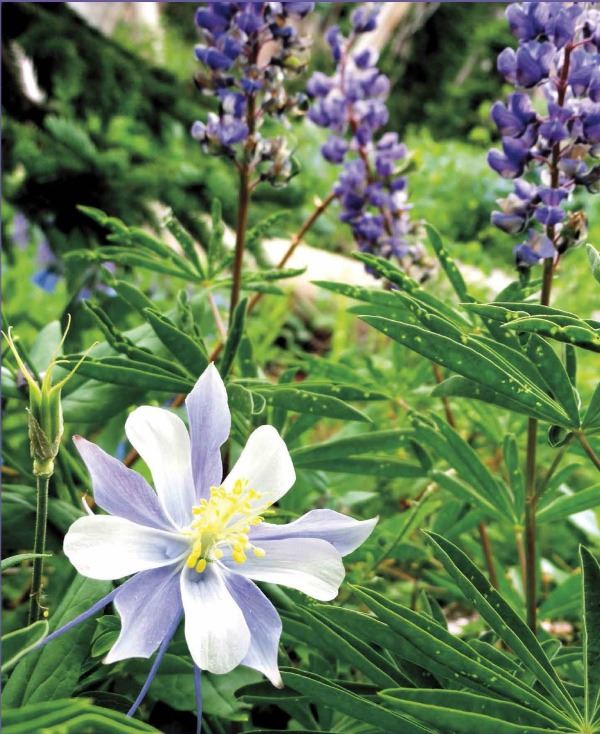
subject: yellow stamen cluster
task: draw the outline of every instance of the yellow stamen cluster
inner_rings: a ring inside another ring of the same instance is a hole
[[[247,560],[247,552],[251,550],[256,557],[261,558],[265,556],[265,551],[251,544],[248,535],[252,527],[261,523],[269,503],[259,504],[262,493],[250,488],[248,480],[236,480],[232,489],[227,490],[222,486],[210,488],[210,498],[201,500],[199,505],[194,507],[192,511],[195,518],[191,525],[190,530],[193,540],[190,554],[187,559],[187,566],[201,573],[205,570],[209,560],[219,560],[223,555],[222,546],[230,548],[233,560],[240,564]]]

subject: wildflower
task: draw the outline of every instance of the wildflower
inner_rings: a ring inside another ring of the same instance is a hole
[[[418,243],[413,242],[415,227],[410,221],[406,179],[402,174],[409,158],[406,146],[399,142],[397,133],[382,131],[388,120],[387,100],[390,89],[389,79],[377,67],[377,54],[370,48],[356,49],[357,43],[363,34],[374,30],[377,25],[378,8],[376,4],[368,3],[356,8],[351,15],[351,33],[346,39],[335,25],[327,31],[325,37],[337,66],[330,77],[319,71],[314,73],[307,84],[307,92],[313,101],[307,117],[316,125],[329,129],[331,134],[321,149],[322,156],[331,164],[343,164],[343,169],[333,189],[342,208],[340,219],[349,224],[359,249],[387,257],[397,257],[407,268],[413,265],[424,266],[423,251]]]
[[[372,532],[376,519],[361,522],[329,510],[314,510],[285,526],[266,522],[271,506],[291,488],[296,476],[286,446],[274,427],[266,425],[254,430],[231,472],[223,480],[220,447],[228,438],[231,421],[225,388],[216,368],[211,363],[186,400],[190,434],[176,414],[157,407],[140,407],[130,415],[125,426],[129,440],[150,468],[156,492],[138,475],[85,439],[76,436],[75,443],[92,477],[95,503],[108,514],[84,516],[71,525],[64,542],[65,554],[82,575],[97,579],[131,578],[85,613],[46,639],[51,640],[113,600],[122,623],[120,635],[104,660],[108,663],[132,657],[149,657],[160,647],[150,678],[184,614],[186,643],[197,669],[224,674],[241,664],[262,672],[277,686],[282,685],[276,659],[282,624],[275,608],[253,581],[283,584],[323,601],[335,598],[345,572],[340,558],[358,547]]]
[[[192,136],[200,142],[206,152],[216,155],[223,155],[253,170],[260,165],[260,180],[266,180],[275,185],[281,184],[284,177],[291,178],[293,167],[289,162],[291,155],[280,138],[263,139],[260,129],[266,118],[282,118],[287,114],[299,111],[304,95],[289,94],[285,83],[289,75],[299,73],[305,66],[306,43],[289,21],[305,17],[314,8],[314,2],[287,2],[243,3],[210,2],[202,5],[196,13],[196,24],[201,32],[202,43],[195,48],[196,59],[203,65],[196,77],[197,86],[205,93],[219,98],[219,111],[208,115],[206,123],[197,120],[192,127]],[[275,145],[279,154],[270,167],[265,166],[265,150],[273,150]],[[284,150],[287,161],[281,160]]]
[[[578,186],[585,186],[594,194],[598,168],[589,166],[589,159],[597,155],[600,138],[600,33],[600,13],[588,4],[561,2],[511,3],[506,11],[509,26],[519,42],[517,50],[506,48],[498,57],[498,69],[508,82],[524,89],[510,95],[506,105],[497,101],[492,108],[491,116],[502,138],[502,151],[493,148],[488,155],[489,165],[504,178],[515,179],[515,194],[499,201],[501,211],[492,213],[492,223],[508,233],[521,232],[530,227],[529,239],[515,248],[518,265],[529,267],[543,259],[555,258],[567,249],[576,245],[581,240],[562,231],[566,217],[565,208]],[[545,114],[537,113],[531,103],[530,90],[540,86],[548,103]],[[520,177],[533,173],[538,181],[529,184]],[[544,227],[544,236],[535,230],[536,222]],[[524,196],[524,187],[531,189]]]

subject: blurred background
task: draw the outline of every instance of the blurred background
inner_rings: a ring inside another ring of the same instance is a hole
[[[155,228],[169,208],[200,241],[212,198],[220,198],[226,223],[233,223],[237,194],[233,170],[226,161],[205,155],[188,133],[194,120],[203,119],[214,100],[204,96],[194,85],[195,3],[92,3],[6,3],[2,5],[2,105],[4,114],[2,235],[5,261],[4,288],[7,315],[27,339],[52,318],[64,318],[68,311],[75,318],[70,347],[80,348],[89,318],[77,304],[92,291],[117,323],[119,305],[106,281],[106,268],[65,259],[69,250],[105,246],[103,230],[76,209],[77,205],[94,206],[130,224]],[[495,141],[488,114],[492,103],[508,92],[495,68],[496,55],[513,40],[503,16],[504,3],[384,3],[384,20],[369,42],[381,52],[381,67],[392,79],[389,129],[398,131],[413,155],[409,184],[412,218],[428,220],[440,230],[474,287],[483,296],[500,289],[514,276],[512,248],[517,242],[488,223],[495,201],[511,187],[487,167],[486,152]],[[329,349],[339,310],[315,307],[315,290],[306,285],[312,276],[370,280],[356,261],[323,256],[323,249],[343,257],[355,249],[349,229],[339,222],[335,205],[307,236],[309,248],[292,265],[308,266],[308,273],[298,287],[305,287],[312,298],[282,305],[281,329],[298,342]],[[253,200],[251,224],[283,209],[286,215],[272,227],[273,258],[314,207],[314,197],[327,195],[338,171],[318,153],[326,133],[306,120],[298,120],[286,131],[301,171],[286,188],[258,187]],[[301,88],[315,68],[331,72],[331,59],[322,34],[331,23],[347,24],[353,3],[317,3],[316,11],[304,21],[314,40],[311,66],[296,82]],[[588,268],[582,251],[572,253],[568,278],[559,283],[563,308],[581,308],[577,274]],[[158,300],[169,301],[181,285],[135,272],[129,275]],[[600,213],[590,208],[590,242],[599,241]]]

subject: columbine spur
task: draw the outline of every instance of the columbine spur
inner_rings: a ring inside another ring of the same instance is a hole
[[[277,525],[263,521],[271,506],[292,487],[296,475],[285,444],[274,427],[265,425],[255,429],[229,475],[223,480],[220,448],[229,435],[231,421],[225,388],[216,368],[211,363],[186,399],[190,436],[182,420],[167,409],[145,406],[133,411],[124,426],[129,439],[151,470],[156,493],[141,476],[80,436],[73,439],[92,477],[95,504],[109,514],[88,514],[74,522],[64,540],[64,552],[81,575],[96,579],[112,580],[132,576],[92,608],[46,638],[45,644],[112,601],[122,621],[121,633],[103,662],[109,663],[133,657],[148,658],[160,647],[146,683],[129,713],[136,711],[183,616],[185,617],[185,637],[196,668],[198,700],[200,670],[224,674],[241,664],[260,671],[277,686],[282,685],[277,663],[278,646],[282,625],[274,606],[252,581],[272,582],[294,588],[322,601],[334,599],[345,574],[341,558],[359,546],[370,534],[377,520],[358,521],[330,510],[313,510],[289,524]]]

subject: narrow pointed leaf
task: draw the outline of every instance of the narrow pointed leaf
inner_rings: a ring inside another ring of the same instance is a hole
[[[600,711],[600,565],[597,560],[588,549],[582,546],[580,551],[583,574],[584,617],[584,634],[583,645],[584,649],[585,701],[586,718],[591,721]]]

